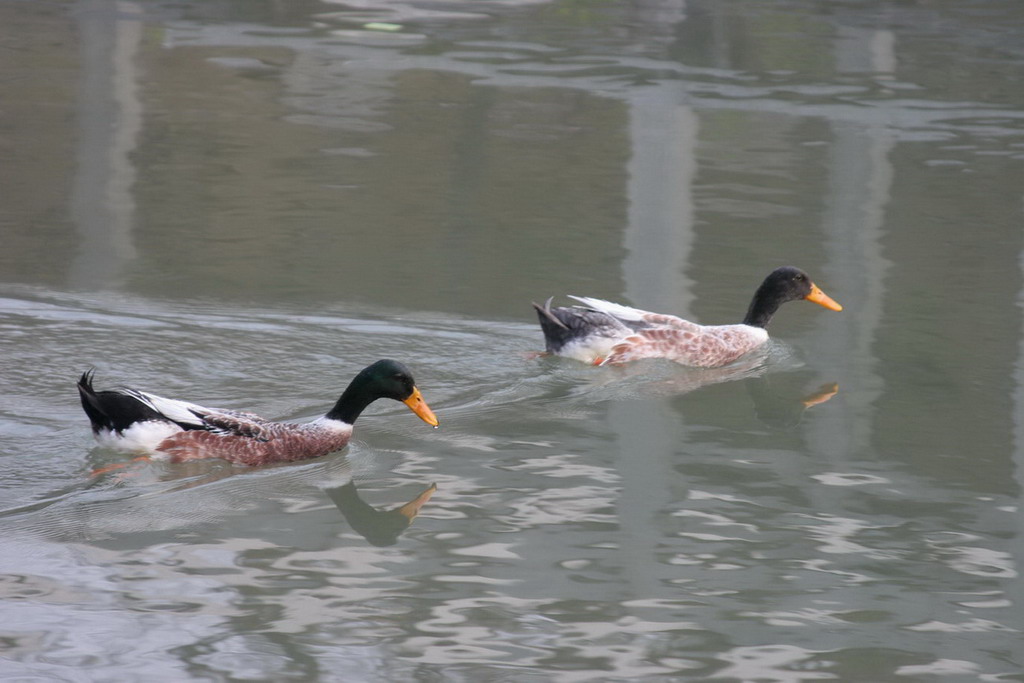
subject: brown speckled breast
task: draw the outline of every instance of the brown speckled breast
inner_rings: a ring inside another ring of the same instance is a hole
[[[740,326],[701,327],[694,325],[690,328],[656,328],[637,331],[614,346],[606,360],[605,364],[615,364],[647,358],[666,358],[688,366],[699,367],[719,367],[734,361],[763,343],[768,338],[753,331],[749,333]]]
[[[226,435],[200,430],[184,431],[169,437],[159,444],[157,451],[168,455],[173,463],[210,458],[220,458],[236,464],[251,466],[320,457],[344,449],[351,437],[351,429],[326,429],[314,424],[307,425],[279,424],[267,424],[261,432],[261,438],[234,434]]]

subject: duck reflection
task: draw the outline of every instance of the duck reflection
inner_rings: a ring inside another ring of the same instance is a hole
[[[362,500],[354,483],[350,481],[342,486],[324,490],[351,527],[371,544],[378,547],[394,545],[402,533],[408,529],[424,504],[428,501],[437,489],[436,484],[432,484],[407,503],[389,510],[376,509]]]
[[[62,508],[74,508],[81,513],[65,512],[63,517],[85,519],[97,534],[193,528],[211,523],[226,529],[224,519],[235,518],[231,528],[243,528],[263,514],[286,514],[297,500],[321,500],[320,491],[325,494],[341,514],[345,524],[374,546],[394,545],[438,489],[435,483],[423,488],[409,501],[391,509],[376,509],[362,499],[353,478],[353,463],[348,457],[333,457],[297,464],[239,467],[223,461],[209,460],[175,464],[147,459],[114,463],[104,462],[107,451],[96,449],[90,455],[91,477],[68,490],[59,492],[47,502],[8,512],[21,513],[59,503]],[[99,493],[101,500],[91,496],[87,502],[75,495],[88,490]],[[323,515],[331,509],[315,503]]]
[[[800,387],[793,387],[794,380],[799,380],[799,373],[789,373],[785,375],[766,375],[746,380],[746,386],[754,405],[755,415],[758,420],[767,426],[778,429],[789,429],[799,424],[806,410],[814,406],[827,402],[839,392],[839,385],[835,382],[829,382],[810,392]]]
[[[681,368],[667,361],[642,361],[600,370],[596,374],[590,366],[582,370],[559,363],[552,365],[568,377],[585,379],[584,391],[598,391],[603,398],[630,399],[657,397],[679,397],[720,384],[739,382],[743,384],[752,400],[756,419],[773,429],[788,429],[798,425],[808,408],[827,402],[839,392],[839,385],[835,382],[823,383],[811,391],[807,388],[821,381],[818,372],[806,366],[791,348],[780,344],[773,344],[763,351],[757,351],[742,360],[721,368]]]

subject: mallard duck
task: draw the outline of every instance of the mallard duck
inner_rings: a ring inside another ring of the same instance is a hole
[[[802,270],[789,266],[778,268],[768,275],[756,291],[744,319],[740,324],[709,326],[701,325],[670,315],[645,311],[594,298],[570,296],[585,306],[551,308],[551,299],[543,306],[534,303],[545,338],[547,352],[599,365],[620,363],[646,358],[666,358],[687,366],[702,367],[719,367],[730,363],[768,341],[767,326],[782,303],[798,299],[806,299],[834,311],[841,311],[842,307],[818,288]]]
[[[438,420],[421,395],[408,368],[397,360],[378,360],[357,374],[329,412],[324,416],[304,424],[271,422],[252,413],[208,408],[189,402],[167,398],[129,388],[95,391],[92,386],[93,370],[84,372],[77,384],[83,408],[90,420],[95,437],[102,445],[132,452],[141,452],[179,462],[207,458],[218,458],[242,465],[257,465],[319,457],[343,449],[351,438],[354,422],[369,404],[380,398],[389,398],[403,402],[424,421],[436,428]]]

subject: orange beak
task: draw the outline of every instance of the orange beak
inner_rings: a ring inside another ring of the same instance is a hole
[[[418,416],[425,422],[435,427],[439,425],[438,420],[423,398],[419,389],[414,387],[412,394],[402,401]]]
[[[411,501],[394,510],[411,522],[418,514],[420,509],[431,497],[437,489],[436,484],[431,484],[428,488]]]
[[[828,309],[835,311],[842,311],[843,307],[826,294],[818,287],[812,283],[811,286],[811,292],[804,298],[809,301],[816,303]]]

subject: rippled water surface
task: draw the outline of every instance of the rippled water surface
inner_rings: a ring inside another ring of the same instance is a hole
[[[0,230],[0,615],[0,680],[281,681],[1024,681],[1021,494],[1024,483],[1024,346],[1021,342],[1024,161],[1024,8],[1015,2],[792,2],[146,3],[88,0],[72,3],[0,3]],[[82,371],[95,368],[97,387],[123,385],[290,421],[322,416],[360,368],[383,356],[407,362],[442,426],[434,431],[393,401],[372,404],[345,452],[297,464],[242,469],[217,460],[178,464],[136,460],[96,447],[73,386]],[[715,323],[739,321],[759,280],[776,265],[800,265],[846,309],[841,314],[796,302],[778,312],[769,347],[727,368],[699,371],[656,360],[603,369],[537,354],[544,346],[530,302],[586,294]],[[412,500],[423,504],[412,523],[397,510]]]

